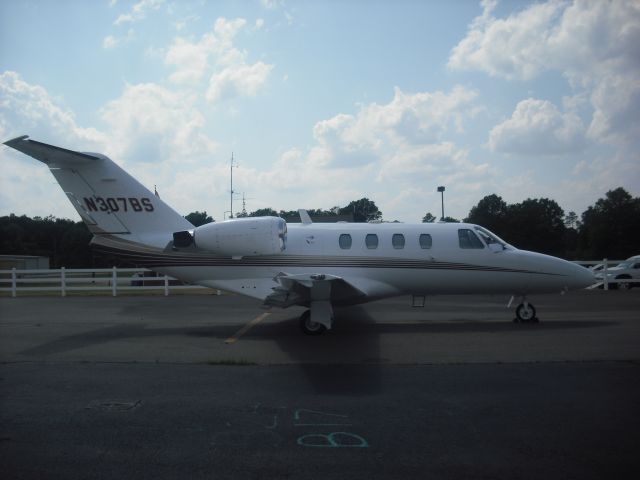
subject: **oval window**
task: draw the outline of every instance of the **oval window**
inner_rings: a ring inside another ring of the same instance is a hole
[[[339,238],[339,245],[341,249],[350,249],[352,244],[352,240],[351,235],[347,234],[341,234]]]
[[[430,234],[421,234],[419,237],[419,242],[421,249],[430,249],[432,246],[432,238]]]
[[[405,238],[403,234],[393,234],[392,239],[392,244],[394,249],[403,249],[405,245]]]
[[[378,246],[378,236],[375,234],[367,234],[365,238],[365,242],[367,249],[376,249]]]

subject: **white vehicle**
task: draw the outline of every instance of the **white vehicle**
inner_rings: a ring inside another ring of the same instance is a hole
[[[266,305],[284,307],[299,305],[310,308],[300,317],[302,330],[308,334],[318,334],[332,327],[334,305],[356,304],[401,295],[413,295],[414,304],[424,305],[424,296],[438,294],[509,294],[522,299],[516,310],[516,321],[537,321],[535,308],[527,299],[527,294],[562,291],[585,287],[595,282],[591,271],[562,259],[517,249],[480,226],[462,223],[378,224],[313,224],[304,210],[300,210],[302,223],[289,225],[279,217],[244,218],[195,227],[104,155],[72,151],[31,140],[25,135],[4,143],[46,164],[94,236],[91,242],[94,248],[115,254],[133,263],[192,283],[262,299]]]
[[[613,267],[610,267],[606,269],[607,281],[610,287],[628,290],[640,282],[640,255],[638,256],[633,256]],[[596,280],[600,282],[604,281],[605,270],[601,270],[595,274]],[[638,282],[634,282],[633,280],[638,280]]]

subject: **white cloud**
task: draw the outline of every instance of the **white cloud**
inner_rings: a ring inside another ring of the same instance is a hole
[[[330,152],[333,159],[339,164],[360,164],[372,162],[378,157],[390,154],[399,148],[439,143],[446,132],[452,129],[461,130],[463,118],[474,114],[473,100],[478,96],[476,92],[456,85],[450,93],[438,92],[422,92],[414,94],[405,94],[399,88],[395,88],[394,97],[388,104],[382,105],[374,103],[362,107],[356,115],[341,114],[329,119],[317,123],[314,128],[314,135],[320,146]]]
[[[425,178],[432,175],[444,175],[460,169],[466,162],[467,155],[465,151],[458,148],[451,142],[444,142],[412,147],[406,147],[399,150],[394,154],[382,162],[377,177],[377,181],[387,181],[394,178],[404,178],[409,180],[417,175],[421,175]]]
[[[110,50],[129,42],[135,38],[135,33],[133,29],[129,29],[126,36],[122,36],[118,37],[111,35],[106,36],[103,40],[103,44],[102,45],[105,50]]]
[[[115,157],[125,161],[148,162],[177,161],[185,164],[206,157],[215,151],[216,146],[203,132],[204,118],[195,105],[195,98],[187,94],[173,92],[159,85],[151,83],[147,84],[127,85],[121,97],[108,103],[101,111],[101,115],[109,127],[109,135]]]
[[[62,106],[41,86],[29,84],[16,72],[6,71],[0,74],[0,134],[3,141],[22,135],[28,135],[38,140],[72,146],[82,151],[103,151],[106,143],[106,136],[101,132],[93,128],[84,128],[78,125],[72,112]],[[0,214],[5,215],[11,213],[46,216],[52,213],[59,217],[78,217],[68,200],[51,175],[43,165],[5,146],[0,146],[0,162],[3,166],[4,173],[0,178]]]
[[[177,38],[168,50],[165,59],[165,64],[174,67],[175,71],[170,76],[170,81],[177,84],[186,85],[193,85],[199,83],[205,75],[209,76],[205,97],[209,102],[213,102],[237,96],[255,96],[260,88],[265,84],[274,66],[261,61],[251,64],[247,62],[247,52],[234,48],[233,39],[247,24],[246,20],[240,18],[229,20],[219,17],[214,24],[213,31],[205,34],[196,43],[183,38]]]
[[[603,78],[593,90],[590,98],[595,111],[588,131],[590,137],[616,143],[621,142],[637,141],[640,137],[640,71],[637,75],[609,75]]]
[[[257,62],[249,66],[242,61],[226,68],[220,72],[212,75],[206,95],[206,99],[211,102],[236,96],[255,96],[260,87],[265,83],[274,65],[269,65],[262,62]]]
[[[175,22],[174,23],[174,27],[177,31],[181,31],[185,29],[192,23],[196,22],[200,20],[200,16],[196,15],[190,15],[188,16],[183,18]]]
[[[409,95],[396,88],[390,103],[362,105],[355,114],[342,113],[316,123],[314,127],[315,144],[306,150],[292,149],[284,153],[271,169],[265,172],[255,172],[253,182],[274,189],[280,202],[304,194],[310,206],[327,208],[366,196],[388,207],[382,208],[386,218],[412,219],[418,222],[428,209],[427,202],[439,200],[431,191],[441,182],[456,186],[459,192],[451,208],[463,208],[464,202],[473,202],[469,197],[475,195],[492,174],[488,164],[477,164],[470,159],[467,151],[457,146],[447,138],[451,133],[462,129],[465,120],[476,113],[475,92],[456,85],[450,92],[421,92]]]
[[[557,17],[562,5],[557,2],[535,4],[522,11],[505,19],[496,19],[491,14],[497,2],[483,2],[483,14],[471,23],[467,36],[453,49],[447,65],[453,69],[468,69],[484,71],[493,76],[500,76],[510,79],[530,79],[545,67],[544,56],[546,49],[545,41],[548,37],[551,22]]]
[[[26,134],[35,139],[75,150],[105,153],[118,163],[125,164],[127,170],[149,187],[158,184],[166,201],[180,209],[199,201],[206,205],[212,187],[196,177],[192,186],[179,191],[179,183],[174,187],[176,171],[198,171],[211,164],[218,146],[205,134],[205,120],[197,108],[197,96],[173,92],[156,84],[127,85],[120,97],[108,103],[99,113],[105,123],[104,131],[81,127],[72,112],[64,107],[41,86],[29,84],[14,72],[0,73],[0,133],[4,140]],[[11,173],[0,178],[0,208],[4,209],[6,205],[20,205],[22,210],[15,212],[33,215],[47,215],[53,212],[58,216],[77,217],[64,195],[45,167],[37,170],[28,159],[8,148],[0,148],[0,161]],[[24,198],[24,185],[32,185],[28,198]],[[228,177],[220,175],[225,182]],[[53,202],[55,210],[49,209]]]
[[[640,95],[638,80],[640,76],[640,57],[637,52],[640,41],[640,3],[633,0],[606,2],[598,0],[579,0],[564,2],[552,1],[534,4],[505,18],[494,18],[493,13],[495,2],[484,2],[482,14],[472,22],[465,38],[452,50],[447,66],[453,69],[482,71],[492,76],[513,80],[531,80],[546,71],[559,71],[575,90],[586,89],[590,94],[593,116],[589,130],[590,137],[603,141],[636,139],[640,133],[638,122],[628,120],[634,118]]]
[[[159,9],[165,2],[165,0],[142,0],[133,5],[133,6],[129,12],[118,16],[114,23],[116,26],[128,23],[133,23],[146,18],[148,12]]]
[[[4,133],[14,136],[25,134],[33,135],[40,134],[45,134],[49,137],[53,136],[73,142],[86,148],[104,144],[105,138],[103,134],[94,128],[84,128],[77,125],[74,114],[69,110],[62,107],[55,101],[43,87],[26,83],[18,73],[11,71],[5,71],[0,76],[0,115],[1,123],[12,130]]]
[[[193,43],[181,38],[177,38],[167,51],[164,61],[168,65],[176,67],[176,71],[170,75],[170,81],[177,84],[183,84],[196,83],[201,80],[205,73],[208,66],[208,57],[210,53],[215,47],[217,40],[213,35],[207,34],[197,43]]]
[[[118,43],[115,37],[110,35],[106,37],[105,37],[103,41],[103,48],[105,49],[109,49],[114,48],[117,44]]]
[[[283,0],[260,0],[260,4],[261,4],[263,8],[271,10],[281,7],[285,5],[285,1]]]
[[[559,154],[578,151],[585,147],[585,128],[579,116],[571,112],[562,113],[550,102],[531,98],[519,102],[511,118],[496,126],[490,131],[489,145],[491,150],[503,153],[512,153],[529,155],[534,154]]]
[[[214,26],[214,31],[217,36],[226,42],[226,45],[230,45],[231,40],[235,37],[240,30],[246,25],[246,20],[242,18],[237,18],[233,20],[228,20],[223,17],[219,17],[221,18],[216,19]]]

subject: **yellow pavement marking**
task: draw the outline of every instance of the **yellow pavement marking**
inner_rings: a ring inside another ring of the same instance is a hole
[[[225,340],[225,344],[232,344],[238,341],[239,338],[243,335],[250,329],[259,323],[272,313],[270,312],[265,312],[258,316],[248,323],[232,336]]]

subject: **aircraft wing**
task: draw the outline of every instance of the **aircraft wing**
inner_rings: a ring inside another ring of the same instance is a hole
[[[294,305],[308,305],[312,302],[319,301],[328,301],[332,303],[348,303],[366,296],[366,293],[341,277],[327,274],[301,274],[293,275],[281,273],[274,278],[280,285],[274,288],[274,292],[265,298],[265,304],[283,307],[288,307]]]

